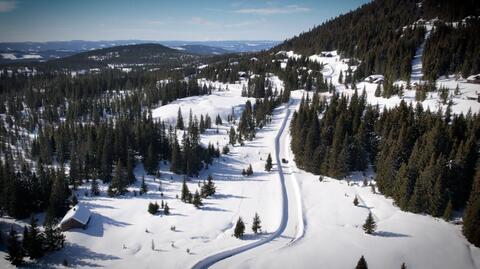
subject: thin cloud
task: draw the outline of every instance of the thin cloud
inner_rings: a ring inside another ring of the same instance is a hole
[[[190,23],[195,24],[206,26],[213,26],[217,24],[213,22],[201,17],[192,17],[190,21]]]
[[[287,14],[303,12],[307,12],[311,10],[310,8],[296,5],[287,5],[289,6],[280,7],[276,7],[256,8],[247,8],[239,9],[235,10],[235,13],[252,14],[264,15],[283,14]]]
[[[0,12],[5,13],[5,12],[9,12],[13,10],[17,7],[17,2],[15,1],[0,1]]]

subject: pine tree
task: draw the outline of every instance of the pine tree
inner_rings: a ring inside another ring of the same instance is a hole
[[[368,269],[368,265],[363,255],[362,255],[357,264],[355,268],[356,269]]]
[[[176,129],[183,130],[184,130],[184,123],[182,114],[181,109],[180,107],[179,107],[177,115],[177,118]]]
[[[443,214],[443,219],[447,221],[449,221],[450,220],[452,215],[453,207],[451,199],[449,199],[446,207]]]
[[[8,254],[5,258],[8,262],[9,260],[12,265],[18,266],[22,264],[23,262],[24,254],[24,250],[21,242],[18,238],[16,231],[14,230],[12,225],[9,234],[7,241],[7,250]]]
[[[359,202],[357,197],[356,195],[353,201],[353,204],[356,206],[358,206]]]
[[[265,167],[265,171],[266,171],[270,172],[272,168],[272,160],[271,155],[269,152],[266,162]]]
[[[181,192],[181,201],[186,202],[184,203],[190,202],[191,193],[190,192],[186,183],[186,180],[184,179]]]
[[[45,228],[45,232],[44,249],[49,252],[59,250],[64,247],[65,237],[64,235],[59,228],[56,228],[52,225],[46,225]]]
[[[165,215],[169,215],[170,213],[170,209],[167,202],[166,204],[165,202],[164,209],[163,210]]]
[[[466,206],[463,219],[463,233],[468,240],[473,244],[478,247],[480,247],[480,193],[480,164],[477,164],[476,172],[469,199]]]
[[[402,263],[401,268],[402,269],[407,269],[407,267],[405,263]]]
[[[140,188],[140,194],[144,194],[148,192],[148,186],[146,185],[144,176],[142,176],[142,180]]]
[[[30,224],[27,231],[28,236],[24,236],[23,245],[26,252],[29,257],[33,259],[37,259],[43,256],[44,255],[44,251],[43,247],[45,238],[43,233],[40,230],[37,224],[37,220],[32,215],[30,220]]]
[[[120,160],[118,160],[115,167],[114,177],[112,179],[111,185],[110,185],[114,195],[119,195],[123,194],[127,191],[126,188],[127,183],[126,180],[125,176],[126,176]]]
[[[246,173],[247,176],[249,176],[253,175],[253,170],[251,164],[250,164],[247,169],[245,173]]]
[[[154,203],[150,202],[148,206],[148,212],[153,215],[154,215],[158,212],[159,208],[159,206],[157,202]]]
[[[363,230],[368,234],[372,234],[374,233],[376,228],[376,224],[371,213],[372,212],[370,212],[366,220],[364,225],[363,226]]]
[[[255,215],[253,219],[252,227],[252,231],[256,234],[261,231],[261,221],[259,216],[258,213],[255,213]]]
[[[96,174],[94,172],[94,175],[92,179],[90,193],[93,196],[98,196],[100,193],[99,187]]]
[[[216,188],[214,182],[213,183],[213,178],[210,174],[207,179],[207,181],[205,184],[205,180],[201,188],[201,197],[205,198],[209,196],[211,196],[216,193]]]
[[[245,225],[241,217],[239,217],[236,223],[236,225],[234,231],[234,235],[236,238],[240,238],[243,237],[245,229]]]
[[[199,190],[196,190],[194,195],[193,198],[193,203],[192,201],[193,205],[197,208],[199,208],[203,205],[201,196],[200,195],[198,191]]]
[[[235,130],[233,126],[231,126],[229,133],[229,143],[233,146],[235,145],[236,139],[236,135]]]

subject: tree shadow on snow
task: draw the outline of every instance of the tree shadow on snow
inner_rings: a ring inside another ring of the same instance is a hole
[[[375,232],[374,235],[384,237],[410,237],[410,235],[399,233],[383,231],[377,231],[379,232]]]
[[[67,242],[62,250],[51,255],[47,256],[47,258],[38,262],[38,268],[45,268],[56,267],[62,265],[64,259],[68,262],[69,266],[76,267],[104,267],[94,261],[97,261],[117,260],[121,258],[112,255],[95,252],[83,246],[76,244]]]

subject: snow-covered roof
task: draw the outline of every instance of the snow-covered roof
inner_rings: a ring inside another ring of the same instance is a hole
[[[60,225],[65,222],[71,219],[74,219],[80,223],[84,225],[86,225],[87,224],[91,214],[90,210],[80,204],[77,204],[77,205],[70,209],[63,218],[60,223]]]
[[[475,74],[477,75],[472,75],[467,78],[467,80],[475,80],[480,79],[480,74]]]

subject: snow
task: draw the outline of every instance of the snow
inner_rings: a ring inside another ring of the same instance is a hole
[[[22,59],[41,59],[42,57],[42,56],[35,54],[26,54],[22,56]]]
[[[7,59],[14,60],[18,58],[14,55],[15,54],[10,53],[3,53],[1,54],[2,58]]]
[[[71,219],[75,219],[75,220],[84,225],[86,225],[88,222],[91,215],[91,213],[89,209],[80,204],[78,204],[72,208],[68,211],[60,222],[60,225],[67,221]]]
[[[164,106],[159,107],[153,110],[152,113],[153,118],[160,118],[168,123],[174,124],[176,122],[178,110],[180,108],[182,112],[183,119],[188,120],[190,111],[200,119],[200,115],[209,114],[213,121],[218,113],[224,121],[226,120],[228,115],[231,114],[232,108],[233,106],[237,118],[239,117],[243,107],[248,99],[253,103],[254,102],[254,98],[241,97],[241,93],[243,86],[247,86],[246,80],[239,83],[232,84],[234,83],[227,84],[216,82],[211,82],[204,80],[199,81],[200,85],[211,85],[219,90],[214,90],[211,95],[195,96],[179,99]]]

